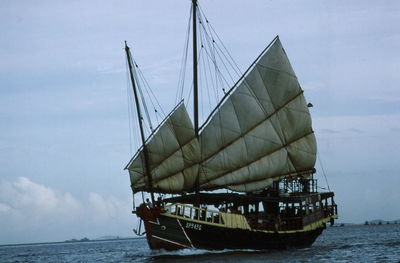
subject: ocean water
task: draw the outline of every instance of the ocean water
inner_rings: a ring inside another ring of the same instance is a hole
[[[257,262],[395,262],[400,263],[400,224],[391,225],[328,227],[316,241],[312,247],[304,249],[276,250],[265,250],[261,251],[251,250],[234,250],[212,251],[187,249],[173,252],[161,251],[150,251],[144,238],[107,241],[92,241],[80,243],[63,243],[8,246],[0,246],[0,263],[57,262],[79,263],[94,262],[98,263],[105,262],[146,262],[150,263],[157,262],[163,263],[168,262],[240,262],[244,263]]]

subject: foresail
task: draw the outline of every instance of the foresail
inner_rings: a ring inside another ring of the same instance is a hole
[[[316,142],[311,125],[311,119],[303,93],[279,39],[278,36],[268,49],[259,58],[230,95],[212,116],[200,135],[201,159],[199,175],[200,189],[228,188],[236,191],[249,192],[263,189],[271,184],[274,179],[280,178],[296,174],[309,173],[313,170],[316,157]]]
[[[172,112],[146,143],[146,148],[148,152],[150,169],[152,178],[153,190],[157,192],[170,193],[182,193],[193,188],[198,172],[198,164],[200,160],[199,147],[198,139],[196,139],[193,126],[186,109],[182,102]],[[130,174],[132,188],[134,192],[143,191],[149,191],[148,177],[146,173],[143,149],[141,149],[133,158],[127,167]]]

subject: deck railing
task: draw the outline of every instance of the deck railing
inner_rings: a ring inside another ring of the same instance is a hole
[[[264,218],[261,213],[257,215],[228,213],[209,209],[206,207],[196,207],[191,205],[179,203],[174,203],[163,207],[164,212],[175,217],[179,217],[183,219],[188,219],[199,223],[214,224],[231,228],[235,228],[248,229],[252,228],[275,231],[279,230],[283,231],[301,229],[305,226],[324,218],[331,217],[335,218],[337,214],[337,209],[336,205],[330,205],[321,209],[317,209],[316,211],[298,216],[287,216],[283,214],[276,218]]]
[[[223,215],[223,212],[208,209],[208,208],[195,207],[190,205],[178,203],[168,205],[164,207],[164,210],[169,213],[176,216],[183,217],[189,219],[216,224],[224,225]]]

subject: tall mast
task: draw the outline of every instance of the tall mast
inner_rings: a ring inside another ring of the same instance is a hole
[[[130,50],[125,40],[125,49],[129,68],[130,76],[131,81],[134,94],[135,101],[136,107],[139,123],[141,138],[143,146],[143,151],[145,162],[145,167],[146,173],[148,177],[150,194],[151,194],[152,203],[154,204],[155,202],[153,188],[152,178],[149,166],[149,160],[147,148],[145,144],[145,137],[143,127],[143,120],[140,108],[137,92],[132,66],[132,60]]]
[[[193,15],[192,13],[193,21],[193,75],[193,82],[194,96],[193,100],[194,104],[194,125],[195,135],[197,139],[199,135],[198,109],[198,77],[197,68],[198,64],[197,59],[197,8],[197,0],[192,0],[192,5]],[[200,205],[199,176],[197,176],[195,182],[195,188],[196,198],[195,205],[199,206]]]
[[[192,0],[193,8],[192,7],[193,12],[193,16],[192,14],[193,20],[193,74],[194,102],[194,122],[195,136],[198,137],[199,133],[198,112],[198,77],[197,68],[198,64],[197,59],[197,31],[196,27],[197,23],[197,16],[196,18],[197,12],[197,0]]]

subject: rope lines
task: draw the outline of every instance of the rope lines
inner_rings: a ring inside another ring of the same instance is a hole
[[[191,7],[188,21],[186,37],[182,56],[181,65],[178,81],[178,86],[175,99],[175,105],[183,98],[183,94],[185,83],[187,65],[188,55],[189,38],[191,30],[192,10],[193,7]]]
[[[196,37],[199,44],[198,57],[198,72],[199,94],[199,106],[200,120],[205,120],[214,107],[219,103],[222,96],[234,85],[236,81],[242,74],[238,66],[205,15],[201,7],[198,4],[197,13],[197,24],[198,32]],[[190,39],[192,13],[193,9],[191,9],[188,22],[188,27],[184,45],[184,52],[182,56],[181,66],[175,100],[176,103],[185,97],[190,102],[193,88],[193,81],[187,81],[186,72],[186,67],[190,66],[190,60],[188,64],[189,45]],[[191,103],[187,103],[188,108],[193,107]],[[192,84],[184,87],[188,83]]]
[[[322,162],[319,154],[317,151],[317,158],[320,164],[323,174],[323,175],[325,179],[325,181],[327,185],[329,191],[331,191],[330,188],[327,178],[324,168],[322,164]]]
[[[156,121],[156,126],[160,125],[159,124],[159,117],[162,121],[166,115],[159,102],[157,98],[143,74],[135,60],[131,56],[133,68],[132,69],[134,77],[135,85],[139,92],[140,98],[140,104],[139,106],[144,112],[146,119],[143,118],[143,113],[140,117],[140,121],[142,121],[145,132],[145,134],[150,134],[154,131],[150,113],[147,104],[148,106],[148,101],[154,111],[153,117],[155,117]],[[129,79],[129,74],[128,61],[126,61],[127,83],[128,114],[129,120],[130,153],[132,157],[132,148],[134,144],[136,148],[140,148],[141,144],[139,139],[138,128],[133,126],[137,123],[139,123],[138,115],[134,106],[133,105],[132,84]],[[133,142],[132,137],[134,140]]]

